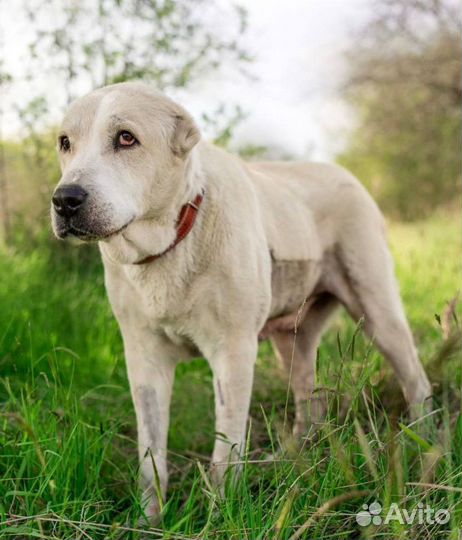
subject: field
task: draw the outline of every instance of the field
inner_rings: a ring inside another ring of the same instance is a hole
[[[0,538],[94,539],[171,538],[261,539],[330,538],[457,539],[462,518],[462,468],[461,369],[458,332],[459,306],[452,312],[448,306],[460,288],[460,223],[456,217],[440,215],[420,224],[390,224],[390,237],[404,301],[422,359],[434,386],[435,412],[423,422],[411,426],[398,387],[388,367],[372,346],[343,314],[333,325],[319,350],[319,384],[328,389],[331,405],[328,419],[316,438],[299,451],[288,433],[293,411],[285,377],[281,374],[268,343],[261,346],[255,380],[246,454],[239,480],[228,479],[224,499],[215,494],[207,478],[207,459],[213,444],[213,400],[210,371],[202,358],[178,367],[174,393],[170,437],[170,482],[168,498],[159,527],[142,533],[138,525],[142,512],[136,486],[137,466],[135,421],[126,378],[121,339],[104,293],[102,268],[95,248],[72,248],[49,239],[0,252]],[[411,525],[399,519],[360,527],[355,514],[376,500],[383,506],[382,518],[394,503],[409,513],[418,512]],[[433,513],[446,508],[451,515],[446,524],[421,517],[427,505]]]

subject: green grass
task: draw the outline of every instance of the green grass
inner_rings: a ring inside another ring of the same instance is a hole
[[[455,321],[452,336],[445,340],[437,317],[444,320],[446,307],[459,290],[460,226],[454,218],[441,216],[417,225],[391,225],[391,243],[395,255],[402,293],[421,356],[433,382],[437,410],[422,430],[403,416],[404,404],[393,376],[379,354],[345,316],[339,318],[324,339],[318,355],[319,384],[332,390],[329,416],[316,441],[299,451],[288,436],[284,418],[293,414],[291,401],[285,411],[287,379],[281,374],[268,344],[262,344],[258,361],[249,431],[249,449],[239,479],[228,478],[225,498],[218,497],[209,487],[206,462],[213,445],[213,399],[210,370],[202,359],[178,367],[174,393],[169,447],[171,476],[167,503],[159,528],[144,532],[144,538],[287,539],[298,532],[300,538],[382,538],[457,539],[462,518],[462,422],[460,414],[461,370]],[[142,512],[136,487],[137,468],[135,420],[126,378],[121,340],[104,293],[102,269],[94,249],[76,249],[51,242],[38,248],[18,248],[0,253],[0,538],[119,539],[141,538],[137,525]],[[420,503],[451,512],[448,524],[402,524],[395,522],[361,528],[354,517],[364,504],[377,500],[387,509],[394,502],[411,513]]]

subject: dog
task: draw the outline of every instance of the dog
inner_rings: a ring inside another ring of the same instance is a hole
[[[62,176],[52,196],[51,216],[54,233],[59,238],[76,238],[84,242],[97,241],[104,265],[106,290],[122,334],[130,386],[137,419],[141,485],[146,501],[146,515],[153,520],[159,515],[157,475],[162,497],[166,494],[168,474],[166,456],[170,401],[176,363],[202,354],[212,368],[215,400],[216,437],[211,466],[211,476],[219,485],[230,460],[239,456],[243,447],[259,338],[269,339],[288,370],[295,403],[294,435],[301,438],[311,424],[321,423],[326,407],[315,387],[316,352],[323,331],[338,306],[343,305],[355,321],[363,318],[365,331],[393,367],[410,408],[419,409],[431,395],[431,387],[417,354],[400,298],[381,213],[367,191],[353,175],[338,166],[319,163],[273,162],[247,162],[202,140],[196,124],[184,108],[147,85],[133,82],[106,86],[72,102],[63,122],[58,141]]]

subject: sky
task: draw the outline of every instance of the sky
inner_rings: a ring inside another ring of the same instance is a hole
[[[199,111],[207,101],[213,102],[217,95],[232,102],[237,100],[248,115],[235,132],[234,145],[238,147],[247,144],[275,146],[294,158],[329,159],[341,147],[346,130],[351,126],[354,119],[344,100],[340,88],[345,69],[344,53],[351,44],[355,28],[366,22],[370,16],[370,0],[247,0],[241,2],[249,11],[248,47],[256,57],[251,69],[257,78],[257,82],[217,75],[190,90],[189,105],[195,111]]]
[[[343,55],[352,42],[355,29],[365,24],[370,16],[372,0],[239,0],[249,13],[249,25],[244,44],[255,59],[250,68],[255,78],[249,79],[226,67],[197,81],[185,91],[176,91],[172,97],[177,99],[200,121],[202,113],[212,111],[221,103],[241,105],[246,117],[235,130],[232,146],[236,149],[249,144],[278,148],[279,152],[297,159],[329,160],[341,149],[345,133],[355,120],[342,97],[341,83],[346,67]],[[21,17],[18,2],[8,3],[2,1],[2,55],[6,68],[20,79],[24,79],[24,58],[27,53],[28,23]],[[46,86],[50,84],[45,73],[41,80],[30,83],[25,81],[9,85],[1,97],[3,109],[2,134],[12,136],[18,133],[19,125],[14,108],[16,104],[25,103],[33,90],[57,91]],[[54,112],[57,122],[61,113],[57,108]]]

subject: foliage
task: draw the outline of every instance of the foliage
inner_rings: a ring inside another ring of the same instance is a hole
[[[462,93],[459,70],[459,32],[456,6],[449,0],[436,1],[380,0],[376,4],[376,18],[371,22],[348,56],[349,70],[347,85],[350,102],[357,112],[358,122],[345,150],[339,157],[339,161],[356,173],[363,180],[387,213],[407,219],[413,219],[429,214],[436,207],[452,202],[459,193],[460,166],[458,149],[460,132],[459,104]]]
[[[240,480],[228,482],[225,500],[209,489],[206,459],[213,442],[213,416],[211,374],[204,360],[179,365],[175,384],[169,447],[171,478],[168,503],[159,528],[146,531],[142,538],[289,538],[305,523],[308,528],[301,538],[414,538],[438,540],[458,538],[462,509],[460,482],[462,471],[460,392],[462,377],[456,333],[446,342],[434,314],[442,321],[448,304],[459,288],[460,233],[458,219],[446,216],[413,225],[391,225],[391,239],[404,299],[421,356],[431,376],[438,409],[423,434],[402,415],[403,402],[392,375],[380,356],[345,317],[340,318],[324,339],[319,352],[319,385],[330,389],[332,411],[318,438],[299,453],[288,436],[285,424],[287,381],[281,376],[269,345],[263,344],[257,366],[249,432],[249,449]],[[0,538],[122,539],[139,538],[138,521],[143,512],[136,487],[137,469],[135,420],[125,373],[121,339],[104,293],[102,269],[95,248],[75,248],[57,242],[25,251],[2,252],[0,258],[0,363],[2,376],[0,387]],[[444,526],[394,523],[362,529],[355,523],[356,512],[375,499],[387,507],[394,501],[410,512],[421,503],[451,510],[451,521]],[[287,413],[289,422],[294,412],[290,401]]]
[[[44,65],[61,78],[67,104],[85,85],[87,90],[108,84],[133,79],[147,79],[154,82],[158,89],[187,86],[191,82],[210,70],[216,69],[226,60],[242,62],[250,58],[239,42],[246,28],[246,11],[233,3],[220,7],[210,0],[110,0],[57,2],[53,0],[34,0],[24,4],[36,36],[30,44],[30,56],[32,65],[43,70]],[[52,9],[55,14],[54,22],[50,25],[48,14]],[[219,23],[222,18],[226,18],[226,27]]]
[[[15,245],[19,248],[25,248],[31,242],[45,236],[51,236],[50,216],[49,212],[51,191],[58,181],[60,176],[59,167],[56,154],[56,137],[55,130],[51,128],[40,132],[32,130],[30,134],[19,142],[7,141],[2,141],[2,152],[0,158],[0,165],[5,183],[5,190],[0,195],[3,202],[7,201],[7,207],[0,216],[4,224],[6,215],[9,222],[8,230],[2,239],[11,245]]]
[[[21,3],[30,23],[29,53],[25,63],[32,93],[28,103],[16,107],[22,130],[19,141],[2,141],[0,159],[0,223],[4,226],[0,239],[10,244],[18,241],[18,237],[42,236],[47,224],[50,194],[59,177],[55,152],[56,129],[51,114],[57,107],[63,109],[75,97],[102,85],[134,79],[151,81],[160,90],[186,87],[203,75],[217,69],[226,62],[241,70],[251,59],[241,44],[247,25],[247,14],[243,8],[232,3],[218,5],[211,0],[110,0],[58,2],[54,0],[28,0]],[[227,144],[234,128],[243,117],[240,108],[231,109],[222,106],[202,119],[216,134],[217,143]],[[12,89],[14,81],[0,63],[0,83],[5,90]],[[46,91],[40,92],[40,82],[47,72]]]

